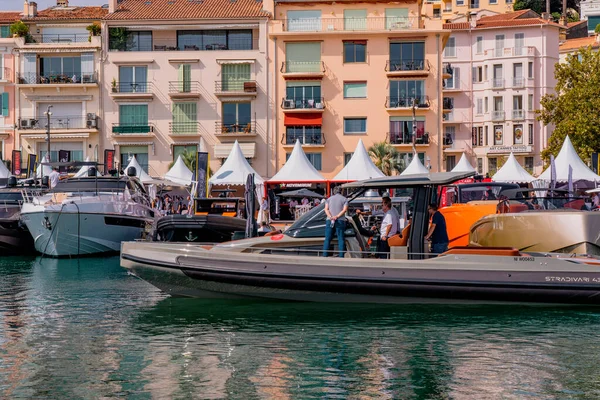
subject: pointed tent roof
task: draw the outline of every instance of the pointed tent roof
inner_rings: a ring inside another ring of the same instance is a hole
[[[567,136],[559,153],[555,160],[556,172],[558,181],[568,181],[569,165],[571,166],[573,170],[572,177],[573,181],[581,180],[596,181],[600,181],[600,177],[587,167],[578,155],[571,142],[569,137]],[[539,179],[550,180],[551,178],[551,167],[548,167],[539,177]]]
[[[46,165],[42,166],[41,164],[43,163],[47,163],[49,161],[47,157],[45,156],[38,165],[36,169],[36,176],[37,178],[41,178],[44,176],[48,176],[52,172],[52,168],[51,167]]]
[[[7,168],[2,160],[0,160],[0,179],[4,179],[9,177],[11,174],[9,170]]]
[[[518,162],[515,157],[512,151],[508,159],[502,167],[496,173],[491,179],[496,182],[527,183],[531,182],[536,179],[524,169]]]
[[[409,164],[405,170],[400,173],[400,176],[410,175],[417,174],[427,174],[430,172],[421,162],[419,158],[415,153],[412,160]]]
[[[356,180],[364,180],[372,178],[383,177],[384,175],[375,165],[371,159],[361,139],[359,139],[356,149],[351,158],[344,168],[332,179],[335,180],[343,180],[347,181]]]
[[[310,162],[303,150],[299,140],[297,140],[290,157],[280,170],[268,181],[275,182],[286,182],[290,181],[303,182],[313,182],[326,181]]]
[[[153,180],[143,169],[137,161],[135,157],[134,155],[125,169],[124,172],[126,173],[128,169],[128,168],[132,167],[136,168],[136,175],[141,182],[143,183],[147,182],[151,182]]]
[[[193,178],[193,173],[186,165],[182,159],[180,154],[172,167],[165,176],[165,179],[182,185],[191,185]]]
[[[452,172],[476,172],[475,168],[471,165],[467,159],[466,154],[463,152],[461,157],[459,161],[452,170]]]
[[[75,178],[82,177],[84,177],[88,175],[88,171],[91,166],[82,166],[78,172],[74,175]],[[90,160],[90,156],[86,157],[85,162],[89,162]],[[97,170],[96,169],[96,174],[97,176],[101,176],[100,172]]]
[[[264,181],[260,175],[252,168],[244,156],[238,141],[236,140],[226,160],[221,167],[209,180],[210,185],[246,185],[246,181],[249,174],[254,174],[254,180],[256,185],[262,184]]]

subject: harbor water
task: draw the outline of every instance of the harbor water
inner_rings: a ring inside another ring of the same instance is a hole
[[[0,256],[0,399],[32,398],[89,399],[120,397],[131,399],[490,399],[600,398],[600,309],[592,307],[449,305],[398,306],[231,301],[213,301],[171,298],[120,268],[118,258],[49,259]]]

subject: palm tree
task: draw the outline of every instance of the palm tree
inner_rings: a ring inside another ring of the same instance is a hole
[[[399,153],[393,146],[389,144],[384,141],[373,144],[373,145],[369,147],[368,152],[374,163],[385,175],[391,175],[393,171],[397,170],[399,165],[398,160]]]
[[[184,163],[191,171],[195,171],[196,167],[197,154],[194,152],[187,149],[184,149],[182,153],[180,153],[181,158]],[[174,160],[174,161],[170,163],[168,168],[170,169],[174,164],[176,160]]]

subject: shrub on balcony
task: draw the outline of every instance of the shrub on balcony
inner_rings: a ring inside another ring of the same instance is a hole
[[[86,29],[89,33],[90,31],[90,36],[89,40],[91,43],[91,36],[100,36],[101,32],[101,27],[99,24],[95,23],[92,24],[86,27]]]
[[[24,40],[28,43],[34,42],[33,38],[30,34],[28,25],[19,20],[10,25],[10,32],[12,35],[16,35],[18,37],[22,37],[26,39]]]
[[[116,28],[109,28],[109,50],[113,50],[124,51],[127,49],[127,45],[129,40],[129,33],[127,28],[121,27]]]

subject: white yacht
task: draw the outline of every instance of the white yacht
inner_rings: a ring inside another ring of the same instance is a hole
[[[155,215],[145,190],[136,177],[124,176],[122,177],[83,177],[60,181],[55,188],[45,194],[35,196],[30,194],[25,196],[21,212],[21,220],[27,227],[33,238],[36,250],[43,254],[56,257],[118,252],[122,241],[129,241],[142,238],[152,225]]]

